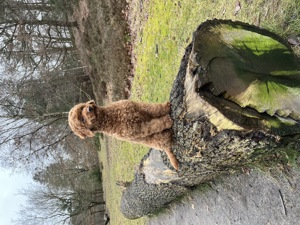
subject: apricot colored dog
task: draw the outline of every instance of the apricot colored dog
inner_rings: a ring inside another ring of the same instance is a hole
[[[172,142],[172,134],[171,129],[173,122],[169,115],[170,111],[170,103],[155,104],[139,103],[128,100],[122,100],[106,106],[97,106],[93,100],[76,105],[69,111],[69,124],[73,132],[81,138],[89,137],[93,137],[96,132],[100,132],[120,139],[142,144],[155,149],[164,150],[169,158],[172,165],[177,171],[178,168],[178,162],[171,150]]]

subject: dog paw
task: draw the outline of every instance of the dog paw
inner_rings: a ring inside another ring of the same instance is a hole
[[[167,120],[169,124],[173,125],[173,121],[171,117],[169,116],[171,115],[167,115]]]
[[[171,119],[170,115],[166,115],[165,117],[164,115],[163,121],[162,119],[165,128],[171,128],[173,124],[173,120]]]
[[[171,104],[172,103],[168,102],[167,101],[166,106],[170,111],[171,109]]]

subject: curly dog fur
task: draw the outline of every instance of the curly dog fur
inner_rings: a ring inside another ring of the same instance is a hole
[[[172,142],[172,133],[170,129],[172,126],[173,122],[169,115],[170,111],[170,103],[155,104],[139,103],[128,100],[122,100],[111,104],[107,106],[97,106],[93,100],[76,105],[69,111],[69,124],[73,132],[81,138],[89,137],[93,137],[96,132],[101,132],[105,134],[113,136],[120,139],[138,143],[157,149],[165,151],[168,156],[173,167],[177,170],[178,168],[178,162],[171,150]]]

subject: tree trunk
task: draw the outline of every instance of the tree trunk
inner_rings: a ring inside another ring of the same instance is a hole
[[[210,90],[211,82],[205,83],[202,76],[203,71],[208,71],[208,68],[203,68],[200,61],[205,57],[199,56],[201,52],[198,38],[202,38],[203,26],[194,33],[194,40],[187,48],[181,64],[180,69],[171,91],[170,100],[172,107],[171,116],[174,121],[173,127],[174,139],[172,150],[179,162],[179,171],[172,170],[167,157],[164,152],[152,150],[144,157],[135,176],[135,180],[127,185],[121,200],[121,211],[127,218],[134,219],[153,212],[185,193],[188,188],[213,179],[222,174],[227,173],[283,150],[291,150],[296,152],[300,149],[299,134],[299,123],[297,122],[287,129],[284,125],[273,128],[273,123],[269,126],[263,126],[276,119],[266,113],[260,114],[254,110],[247,107],[242,108],[232,101],[225,98],[221,95],[214,95]]]

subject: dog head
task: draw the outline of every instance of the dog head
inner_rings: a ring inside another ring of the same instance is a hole
[[[94,100],[92,100],[85,103],[81,103],[74,106],[70,111],[68,117],[69,126],[74,133],[82,139],[86,138],[87,137],[92,137],[95,135],[93,134],[92,129],[96,120],[96,109],[97,107]]]

